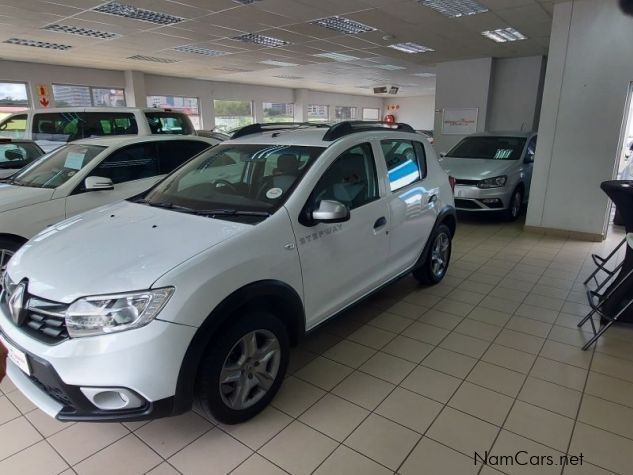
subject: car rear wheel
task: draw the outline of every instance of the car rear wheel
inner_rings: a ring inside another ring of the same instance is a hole
[[[434,285],[442,281],[448,269],[452,250],[452,234],[450,230],[446,225],[442,224],[434,231],[429,240],[430,244],[424,264],[417,268],[412,272],[414,277],[421,283],[427,285]]]
[[[220,422],[227,424],[236,424],[252,418],[266,407],[279,389],[287,369],[289,354],[289,341],[286,329],[279,319],[267,312],[253,311],[246,314],[211,342],[212,347],[202,363],[198,378],[198,395],[200,406],[205,413]]]
[[[518,187],[513,192],[510,204],[508,208],[505,212],[505,216],[508,221],[513,221],[517,220],[521,213],[523,205],[523,192],[522,188]]]

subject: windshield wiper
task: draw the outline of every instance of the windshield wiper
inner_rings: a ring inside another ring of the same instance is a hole
[[[272,216],[270,212],[263,211],[247,210],[223,209],[212,209],[208,210],[193,210],[192,213],[197,215],[213,217],[214,216],[248,216],[263,217],[267,217]]]

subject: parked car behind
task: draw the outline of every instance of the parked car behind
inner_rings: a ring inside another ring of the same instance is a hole
[[[5,178],[12,175],[19,170],[44,154],[44,152],[35,142],[28,140],[5,138],[0,137],[0,179]]]
[[[190,135],[196,133],[187,114],[166,109],[149,108],[145,109],[133,108],[91,108],[71,107],[24,111],[11,115],[0,122],[0,136],[34,140],[47,152],[53,150],[66,143],[85,138],[105,136],[132,135]]]
[[[165,175],[202,151],[218,143],[216,140],[199,137],[163,137],[110,137],[77,141],[66,145],[42,157],[0,184],[0,266],[4,266],[9,257],[30,238],[45,228],[71,216],[96,207],[133,196],[148,189]]]
[[[231,136],[228,134],[222,132],[211,130],[197,130],[196,135],[204,137],[216,139],[220,141],[222,141],[229,140]]]
[[[472,212],[500,212],[509,220],[516,220],[529,197],[537,139],[537,134],[530,132],[507,132],[477,134],[466,137],[440,159],[440,164],[444,170],[456,178],[455,201],[457,210]]]

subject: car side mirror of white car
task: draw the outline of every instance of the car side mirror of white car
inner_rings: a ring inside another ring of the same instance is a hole
[[[334,200],[321,200],[318,208],[312,212],[312,218],[315,222],[330,223],[338,223],[348,221],[350,218],[350,210],[346,205]]]
[[[441,152],[440,155],[441,159],[442,158],[446,157],[447,153],[448,152]]]
[[[113,182],[110,178],[95,176],[90,176],[85,179],[84,184],[86,191],[102,191],[113,190],[114,188]]]

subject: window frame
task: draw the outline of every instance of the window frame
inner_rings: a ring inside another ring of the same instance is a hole
[[[249,125],[256,123],[255,110],[255,102],[251,99],[237,99],[213,98],[214,116],[214,130],[218,129],[223,132],[228,133],[229,131],[235,129],[224,130],[226,129],[219,129],[217,122],[218,117],[225,118],[237,118],[250,117],[251,121]],[[243,115],[223,116],[219,116],[217,113],[216,102],[235,102],[250,103],[250,116]]]
[[[378,147],[382,155],[386,173],[386,181],[387,189],[391,194],[396,193],[406,188],[423,181],[428,177],[427,156],[427,151],[423,142],[406,138],[392,138],[390,139],[380,139],[378,142]],[[397,142],[406,142],[410,143],[415,154],[418,167],[418,178],[398,188],[392,189],[391,186],[391,182],[389,178],[389,168],[382,144],[385,142]],[[422,160],[421,160],[417,150],[416,143],[423,152]]]
[[[358,115],[358,111],[359,107],[355,106],[338,105],[334,105],[334,121],[337,122],[354,121],[359,120]],[[350,109],[350,115],[356,116],[354,117],[337,119],[337,109]],[[353,114],[351,113],[353,110]]]
[[[375,121],[380,121],[381,119],[381,110],[378,106],[377,108],[373,107],[363,107],[361,113],[361,120],[364,121],[368,122]],[[377,111],[377,118],[375,119],[365,119],[365,111],[368,110],[372,110]]]
[[[23,85],[26,93],[26,105],[9,103],[5,104],[0,103],[0,114],[0,122],[7,118],[11,115],[16,114],[27,111],[33,107],[32,95],[29,82],[24,81],[4,80],[0,80],[0,84],[12,84]],[[19,108],[22,110],[5,111],[1,110],[1,109],[5,107],[9,107]],[[28,130],[28,123],[27,128]]]
[[[330,118],[331,108],[329,104],[308,104],[308,106],[306,110],[306,118],[308,123],[325,123],[330,121]],[[327,112],[326,113],[326,117],[323,119],[319,118],[315,119],[313,118],[311,119],[309,113],[310,115],[310,107],[325,107]]]
[[[91,107],[110,108],[127,107],[127,100],[125,96],[125,88],[118,87],[96,86],[81,84],[57,83],[51,83],[51,88],[50,90],[53,102],[55,107]],[[89,93],[90,101],[90,106],[80,105],[58,106],[57,101],[54,90],[55,86],[72,87],[76,87],[87,88]],[[95,105],[94,100],[94,95],[92,91],[96,89],[106,89],[122,91],[123,95],[124,105],[119,105],[111,106]]]
[[[266,104],[270,104],[271,106],[275,104],[284,104],[287,108],[287,106],[291,106],[292,108],[292,115],[291,113],[289,122],[293,122],[294,122],[295,112],[295,103],[293,102],[282,102],[266,101],[262,101],[262,122],[275,123],[268,120],[267,122],[266,117],[266,110],[267,110],[265,106]],[[283,120],[285,121],[280,121],[283,122],[287,122],[289,121]]]

